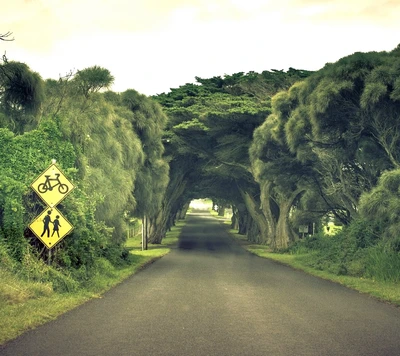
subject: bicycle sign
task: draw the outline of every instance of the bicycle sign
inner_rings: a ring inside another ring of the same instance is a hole
[[[51,178],[51,175],[45,175],[45,182],[38,185],[38,191],[43,194],[47,192],[47,191],[51,191],[57,186],[58,186],[58,190],[60,194],[65,194],[68,192],[69,188],[67,184],[65,184],[61,183],[60,178],[59,180],[60,174],[56,173],[54,174],[55,178]],[[55,183],[50,183],[53,182]]]
[[[54,207],[64,199],[72,190],[74,186],[65,176],[55,164],[52,164],[31,184],[31,188],[35,191],[44,202],[46,204],[50,207]]]

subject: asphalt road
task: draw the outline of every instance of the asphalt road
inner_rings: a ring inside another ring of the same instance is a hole
[[[169,254],[107,293],[100,299],[93,300],[49,323],[29,332],[0,348],[0,355],[23,356],[146,355],[182,355],[186,356],[209,355],[264,355],[308,355],[363,355],[400,355],[400,310],[333,283],[316,278],[282,265],[252,255],[242,249],[227,235],[225,226],[208,214],[198,212],[189,215],[178,247]]]

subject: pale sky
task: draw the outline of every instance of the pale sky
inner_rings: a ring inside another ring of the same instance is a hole
[[[299,69],[318,70],[328,62],[334,62],[343,57],[359,51],[390,51],[400,43],[400,0],[157,0],[0,0],[0,34],[11,31],[15,40],[11,42],[0,41],[0,55],[6,53],[9,60],[24,62],[45,79],[58,77],[70,72],[96,65],[107,68],[115,78],[112,90],[119,92],[132,88],[146,95],[158,94],[187,83],[195,83],[195,76],[206,78],[239,72],[294,68]]]

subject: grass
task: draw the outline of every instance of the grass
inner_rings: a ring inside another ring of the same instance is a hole
[[[98,273],[94,276],[83,286],[72,292],[62,293],[55,292],[51,283],[44,283],[29,281],[10,271],[4,261],[0,261],[0,310],[0,345],[15,338],[27,330],[32,329],[47,322],[93,298],[99,298],[105,292],[118,284],[145,266],[168,253],[172,247],[176,244],[184,222],[179,222],[167,235],[160,245],[149,245],[149,250],[141,251],[141,238],[139,234],[129,239],[126,244],[132,255],[133,263],[122,268],[113,267],[108,261],[104,260]]]
[[[382,301],[390,303],[397,306],[400,306],[400,287],[399,283],[380,281],[368,278],[350,276],[333,274],[325,270],[318,270],[307,265],[307,261],[313,256],[309,253],[305,254],[289,254],[272,252],[268,246],[251,244],[247,241],[245,236],[237,234],[235,230],[230,230],[231,235],[248,251],[258,256],[276,261],[315,276],[338,283],[347,287],[372,296]]]

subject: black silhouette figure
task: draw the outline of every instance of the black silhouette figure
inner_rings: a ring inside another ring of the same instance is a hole
[[[59,219],[60,216],[58,215],[56,215],[56,219],[53,222],[53,231],[51,236],[53,236],[55,232],[57,232],[57,236],[60,237],[59,232],[59,227],[61,227]]]
[[[48,190],[51,191],[57,186],[58,186],[58,190],[60,194],[65,194],[68,192],[69,188],[67,184],[65,184],[61,183],[59,178],[60,174],[59,173],[55,173],[56,178],[50,178],[50,175],[45,175],[46,179],[44,183],[40,183],[38,186],[38,191],[41,193],[46,193]],[[50,183],[55,181],[55,184]]]
[[[48,212],[47,210],[47,214],[44,218],[43,221],[44,225],[44,229],[41,235],[42,238],[47,231],[47,237],[50,237],[50,230],[49,225],[52,221],[50,216],[52,212],[50,209]]]

